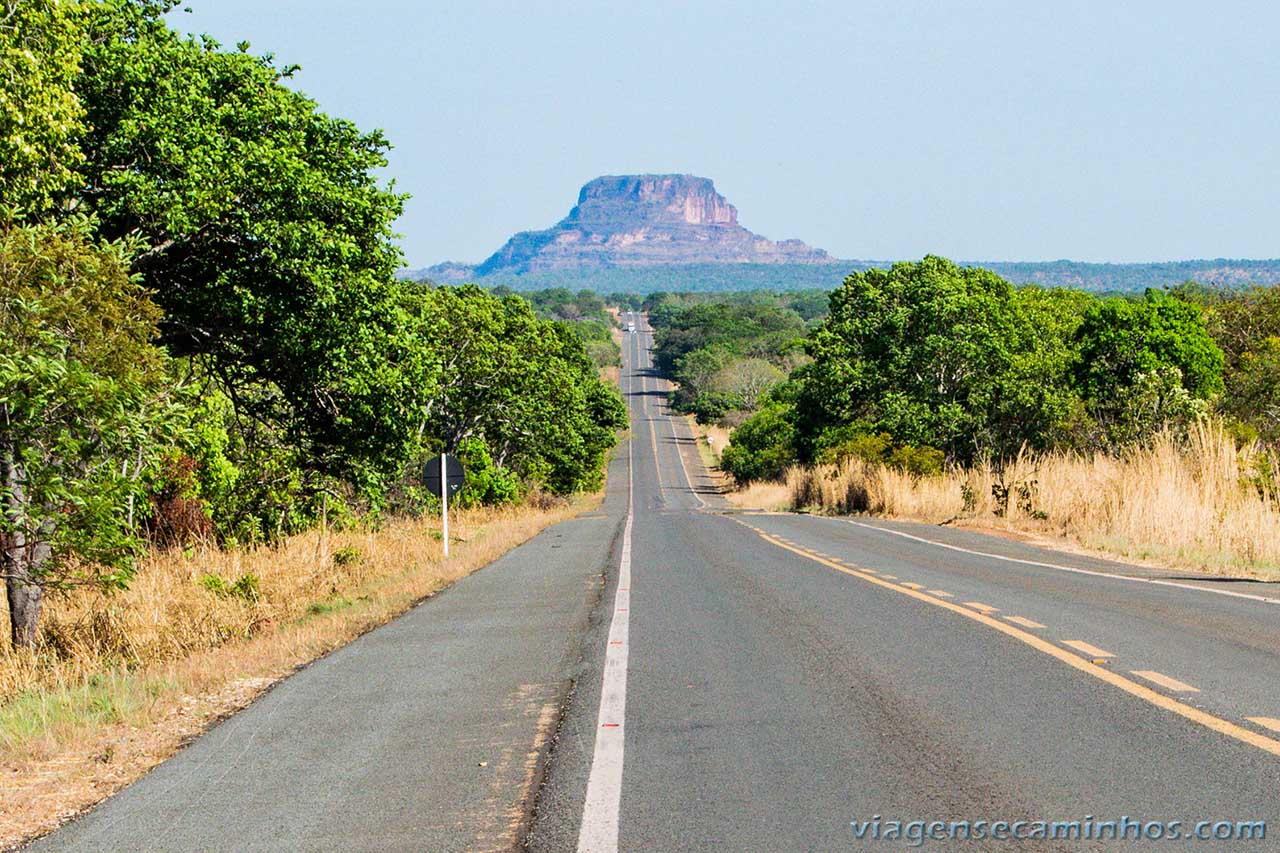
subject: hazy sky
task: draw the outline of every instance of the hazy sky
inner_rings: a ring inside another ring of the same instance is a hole
[[[628,2],[413,2],[398,0],[187,0],[193,14],[171,13],[177,29],[211,34],[230,46],[243,39],[303,68],[295,83],[330,112],[385,131],[395,146],[389,174],[412,197],[399,224],[409,265],[482,260],[515,231],[547,227],[567,213],[581,184],[602,173],[687,172],[709,177],[738,209],[742,224],[771,238],[799,237],[842,258],[900,259],[936,252],[960,260],[1138,260],[1280,256],[1280,59],[1275,48],[1280,8],[1266,2],[963,2]]]

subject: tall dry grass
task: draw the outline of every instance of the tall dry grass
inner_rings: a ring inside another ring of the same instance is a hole
[[[794,506],[790,484],[786,482],[777,482],[759,481],[726,492],[725,497],[728,502],[736,507],[772,511],[786,511]]]
[[[890,468],[853,459],[834,465],[788,471],[786,484],[790,505],[838,514],[864,513],[929,522],[968,521],[1072,540],[1086,547],[1133,558],[1150,558],[1190,568],[1219,572],[1244,569],[1268,578],[1280,578],[1280,509],[1273,494],[1259,489],[1255,477],[1260,469],[1280,470],[1280,457],[1254,444],[1241,448],[1219,425],[1206,422],[1192,429],[1183,440],[1167,433],[1120,457],[1103,454],[1084,456],[1071,453],[1023,454],[999,471],[988,465],[952,470],[935,477],[915,477]]]
[[[42,647],[36,654],[9,648],[7,616],[0,615],[0,786],[0,849],[48,828],[127,783],[163,759],[210,721],[244,705],[277,678],[404,611],[407,607],[487,563],[551,525],[598,504],[599,495],[534,507],[466,510],[450,519],[451,557],[444,561],[438,521],[393,520],[376,531],[312,532],[291,538],[278,547],[236,552],[200,548],[149,555],[128,590],[110,596],[88,589],[49,595],[42,627]],[[257,578],[256,594],[227,592],[246,574]]]
[[[753,484],[745,489],[732,489],[730,478],[720,467],[722,453],[729,443],[731,429],[713,424],[700,424],[693,415],[685,415],[686,420],[694,437],[701,461],[709,476],[715,483],[720,493],[732,504],[744,507],[767,508],[771,510],[785,509],[788,504],[788,496],[784,484],[766,483]]]
[[[377,530],[303,533],[275,547],[227,551],[208,546],[151,553],[142,561],[128,590],[109,595],[89,588],[48,594],[41,624],[41,649],[33,654],[8,645],[7,608],[0,616],[0,706],[25,691],[65,689],[112,670],[137,671],[268,634],[312,617],[333,614],[381,601],[428,593],[513,546],[573,509],[566,504],[542,510],[481,508],[451,514],[451,559],[445,562],[439,520],[396,519]],[[0,729],[0,746],[5,744],[5,732]],[[253,578],[236,590],[237,581]]]
[[[717,483],[727,502],[737,507],[773,511],[785,511],[792,506],[791,488],[788,482],[757,481],[743,486],[733,486],[731,478],[719,467],[724,449],[730,444],[731,428],[712,424],[700,424],[693,415],[685,415],[686,419],[695,438],[701,459],[706,469]]]

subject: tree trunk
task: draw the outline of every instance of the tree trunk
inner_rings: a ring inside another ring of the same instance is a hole
[[[2,541],[3,548],[0,552],[0,572],[5,578],[13,647],[34,648],[36,644],[39,618],[44,589],[40,571],[52,553],[48,535],[38,535],[37,541],[29,543],[27,533],[29,516],[21,468],[16,461],[12,446],[0,443],[4,459],[0,465],[0,492],[5,498],[3,511],[15,530]],[[47,532],[47,524],[40,527],[41,533]]]
[[[32,649],[36,646],[39,619],[44,589],[37,572],[32,571],[46,561],[51,550],[46,543],[38,543],[30,549],[20,545],[8,549],[3,560],[8,600],[12,642],[15,647]]]

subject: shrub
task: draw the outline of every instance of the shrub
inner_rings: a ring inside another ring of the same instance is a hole
[[[351,545],[347,545],[339,549],[332,554],[333,563],[337,566],[344,567],[354,565],[359,563],[361,559],[361,555],[358,549]]]
[[[852,457],[873,464],[881,464],[917,476],[928,476],[942,473],[946,457],[941,450],[932,447],[896,444],[888,433],[875,433],[850,426],[825,431],[819,441],[820,449],[817,460],[819,464],[835,464]]]
[[[745,408],[741,399],[734,394],[721,392],[709,391],[698,395],[686,409],[695,416],[698,423],[702,424],[717,423],[721,421],[731,412]]]
[[[1073,377],[1094,418],[1098,420],[1110,447],[1122,446],[1147,438],[1170,426],[1182,430],[1210,410],[1206,402],[1223,391],[1224,354],[1209,334],[1200,306],[1150,289],[1141,300],[1108,299],[1089,308],[1074,338],[1078,354]]]
[[[260,582],[258,577],[251,573],[246,573],[233,582],[229,582],[217,574],[207,574],[202,577],[201,584],[204,588],[221,597],[229,597],[238,598],[251,603],[257,602],[260,597]]]
[[[796,457],[794,447],[794,428],[790,420],[790,406],[775,401],[768,403],[758,412],[731,433],[729,446],[725,448],[721,458],[721,467],[739,483],[744,484],[754,481],[780,478],[788,466],[794,464]]]
[[[466,472],[466,484],[457,497],[457,506],[470,507],[478,505],[498,505],[518,501],[521,493],[520,484],[512,471],[496,466],[485,443],[480,438],[472,438],[463,442],[459,447],[456,455],[463,465]]]

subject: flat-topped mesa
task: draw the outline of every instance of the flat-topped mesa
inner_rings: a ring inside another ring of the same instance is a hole
[[[518,233],[474,271],[480,277],[497,274],[520,275],[529,272],[710,263],[830,263],[829,255],[798,240],[776,242],[755,234],[738,224],[736,208],[717,192],[711,179],[688,175],[625,175],[599,177],[586,184],[579,193],[578,202],[566,218],[548,230]]]
[[[567,218],[568,222],[590,223],[610,219],[620,211],[630,218],[643,216],[654,221],[675,218],[692,225],[737,225],[737,209],[716,191],[710,179],[686,175],[630,175],[600,177],[586,184],[580,192],[578,202]]]

